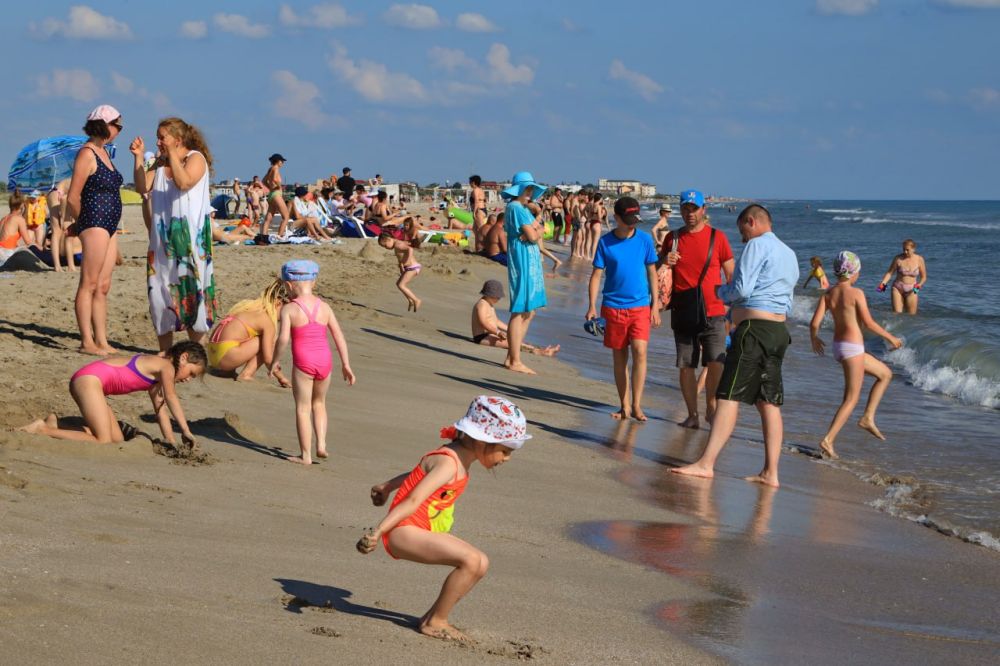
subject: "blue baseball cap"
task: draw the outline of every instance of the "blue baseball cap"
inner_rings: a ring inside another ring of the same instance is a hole
[[[696,205],[700,208],[705,205],[705,199],[703,193],[697,190],[693,189],[682,191],[680,195],[680,205],[682,206],[689,203]]]
[[[281,272],[281,276],[282,280],[290,282],[295,281],[313,281],[317,279],[319,271],[319,267],[316,262],[308,260],[291,260],[282,265]]]

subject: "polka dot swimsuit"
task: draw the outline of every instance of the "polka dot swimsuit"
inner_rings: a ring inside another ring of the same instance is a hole
[[[95,150],[91,149],[94,153],[97,164],[97,170],[87,178],[81,193],[81,212],[76,223],[79,231],[94,227],[102,228],[112,235],[116,233],[122,214],[122,205],[120,189],[123,183],[123,177],[116,169],[108,168],[100,158]]]

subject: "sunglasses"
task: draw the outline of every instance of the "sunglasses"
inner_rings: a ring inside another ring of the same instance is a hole
[[[116,120],[108,124],[114,127],[120,131],[124,130],[123,129],[123,125],[121,121],[120,120]]]

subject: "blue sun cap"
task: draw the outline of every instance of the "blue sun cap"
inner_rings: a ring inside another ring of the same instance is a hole
[[[689,204],[694,204],[700,208],[705,205],[705,199],[702,192],[694,189],[681,191],[680,198],[680,205]]]
[[[316,262],[309,260],[303,260],[299,259],[286,262],[281,269],[281,276],[282,280],[290,282],[297,281],[313,281],[317,279],[319,271],[319,267]]]
[[[535,188],[532,195],[532,201],[537,201],[545,192],[548,188],[545,185],[535,182],[532,174],[528,171],[516,172],[512,178],[512,185],[501,192],[501,196],[505,199],[515,199],[519,197],[527,187],[531,186]]]

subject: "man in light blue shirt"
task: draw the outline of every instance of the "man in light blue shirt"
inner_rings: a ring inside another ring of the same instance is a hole
[[[737,263],[730,283],[717,288],[718,297],[732,306],[731,315],[735,329],[731,334],[732,345],[728,353],[717,393],[718,404],[707,445],[700,458],[694,463],[671,470],[681,474],[711,478],[716,460],[735,428],[740,402],[755,405],[760,413],[765,443],[765,460],[762,472],[746,480],[778,487],[778,463],[783,436],[783,426],[780,407],[783,403],[781,368],[786,349],[791,340],[785,322],[792,309],[793,290],[800,276],[796,254],[773,234],[770,212],[760,204],[751,204],[740,213],[737,223],[745,248]]]

